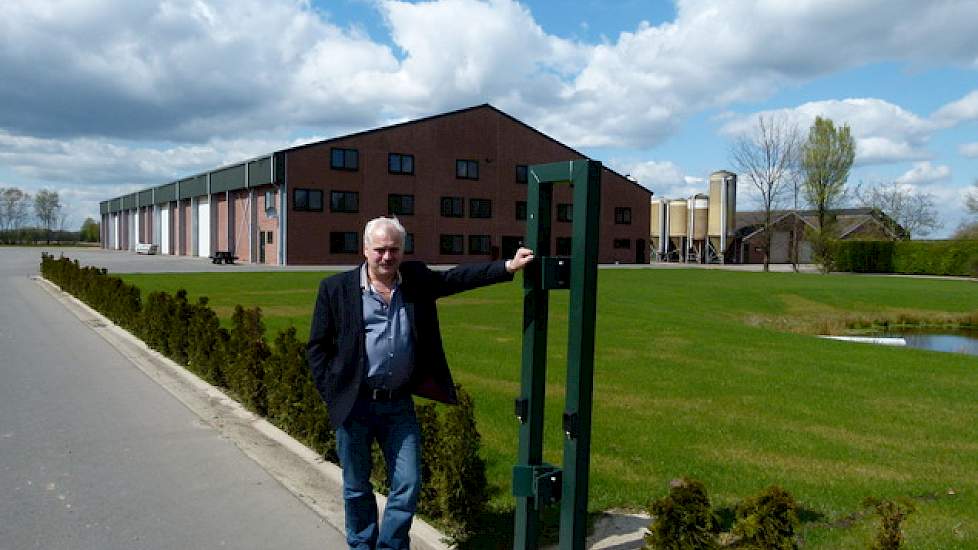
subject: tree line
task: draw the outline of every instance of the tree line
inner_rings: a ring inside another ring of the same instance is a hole
[[[836,125],[830,118],[816,117],[805,137],[784,113],[766,116],[758,115],[752,128],[734,139],[729,148],[730,159],[734,167],[748,183],[764,214],[762,224],[764,231],[761,246],[766,272],[770,260],[773,231],[777,213],[787,209],[797,210],[801,204],[814,210],[817,226],[807,230],[805,236],[811,244],[814,258],[825,270],[831,270],[833,245],[838,236],[834,211],[848,204],[877,210],[898,224],[897,233],[906,238],[924,236],[944,226],[936,209],[935,196],[896,181],[889,182],[861,183],[851,190],[846,185],[855,157],[856,145],[849,124]],[[978,238],[978,221],[959,229],[953,238]],[[972,213],[978,214],[978,179],[974,191],[967,196],[967,205]],[[798,248],[800,237],[796,235],[791,242],[791,257],[797,271]]]
[[[100,237],[99,223],[94,218],[86,218],[79,230],[71,231],[66,229],[67,216],[64,211],[64,206],[57,191],[43,189],[32,195],[16,187],[0,187],[0,244],[21,244],[45,242],[98,242]]]

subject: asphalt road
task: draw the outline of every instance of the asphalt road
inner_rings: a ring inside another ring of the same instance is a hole
[[[240,450],[135,367],[28,277],[37,273],[41,248],[0,248],[0,550],[42,549],[101,550],[126,549],[343,549],[343,537],[245,455]],[[84,254],[133,261],[133,255],[88,250]],[[66,248],[68,257],[81,256]]]

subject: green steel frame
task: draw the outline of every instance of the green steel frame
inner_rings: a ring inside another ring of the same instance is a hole
[[[600,161],[576,160],[528,167],[527,246],[534,251],[536,259],[524,272],[524,308],[521,395],[516,401],[516,414],[520,422],[518,460],[513,472],[513,493],[517,500],[514,543],[515,550],[535,550],[538,546],[541,510],[548,505],[561,502],[559,541],[561,550],[584,550],[588,497],[598,252],[600,215]],[[542,455],[549,292],[553,289],[570,289],[569,327],[564,425],[565,438],[562,469],[542,462]],[[564,258],[550,257],[552,199],[554,184],[571,184],[573,189],[572,257]]]

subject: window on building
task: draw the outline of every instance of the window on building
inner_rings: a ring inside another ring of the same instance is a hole
[[[572,237],[556,237],[556,255],[561,256],[568,256],[572,255]]]
[[[456,177],[462,179],[471,179],[475,180],[479,179],[479,168],[478,161],[474,160],[458,159],[456,162]]]
[[[613,248],[618,249],[631,249],[631,243],[630,239],[614,239],[613,244]]]
[[[349,253],[356,253],[359,251],[358,240],[358,232],[330,232],[330,253],[336,254]]]
[[[615,207],[614,212],[614,216],[615,224],[620,224],[631,225],[631,207]]]
[[[407,175],[414,174],[414,156],[412,155],[395,153],[389,153],[388,169],[391,174],[403,174]]]
[[[404,254],[414,254],[415,249],[414,234],[412,233],[406,233],[404,242],[403,251]]]
[[[457,234],[442,234],[440,237],[440,253],[444,255],[459,255],[464,253],[463,247],[464,245],[463,235]]]
[[[464,201],[462,197],[441,197],[441,215],[444,217],[464,217]]]
[[[472,198],[469,203],[469,218],[492,218],[492,201],[488,199],[482,199]]]
[[[274,240],[273,237],[274,233],[273,231],[269,231],[267,232],[266,233],[265,244],[268,245],[274,244]]]
[[[359,159],[358,150],[356,149],[336,148],[331,148],[331,168],[339,170],[349,170],[354,171],[358,170]]]
[[[557,205],[557,221],[562,222],[572,222],[572,218],[573,206],[572,204],[561,203]]]
[[[516,165],[516,182],[522,184],[526,184],[528,181],[528,165]]]
[[[268,190],[264,192],[264,205],[265,213],[266,217],[274,217],[276,213],[275,194],[276,196],[275,190]]]
[[[516,201],[516,220],[527,220],[527,201]]]
[[[296,211],[317,211],[321,212],[323,209],[323,191],[319,190],[305,189],[298,188],[293,190],[293,209]]]
[[[490,235],[469,235],[468,251],[469,255],[490,255],[491,245]]]
[[[414,195],[404,194],[388,194],[388,215],[414,215]]]
[[[331,212],[352,213],[358,212],[359,208],[359,193],[346,191],[331,191]]]

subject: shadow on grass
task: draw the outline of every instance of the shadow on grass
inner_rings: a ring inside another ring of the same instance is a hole
[[[478,523],[480,529],[462,541],[457,541],[457,550],[509,550],[514,547],[515,523],[515,511],[511,509],[488,511],[482,514]],[[559,506],[553,506],[546,509],[541,515],[541,529],[538,541],[540,547],[557,544],[559,536],[560,512]],[[595,521],[604,514],[591,512],[588,516],[588,532],[590,533]]]

